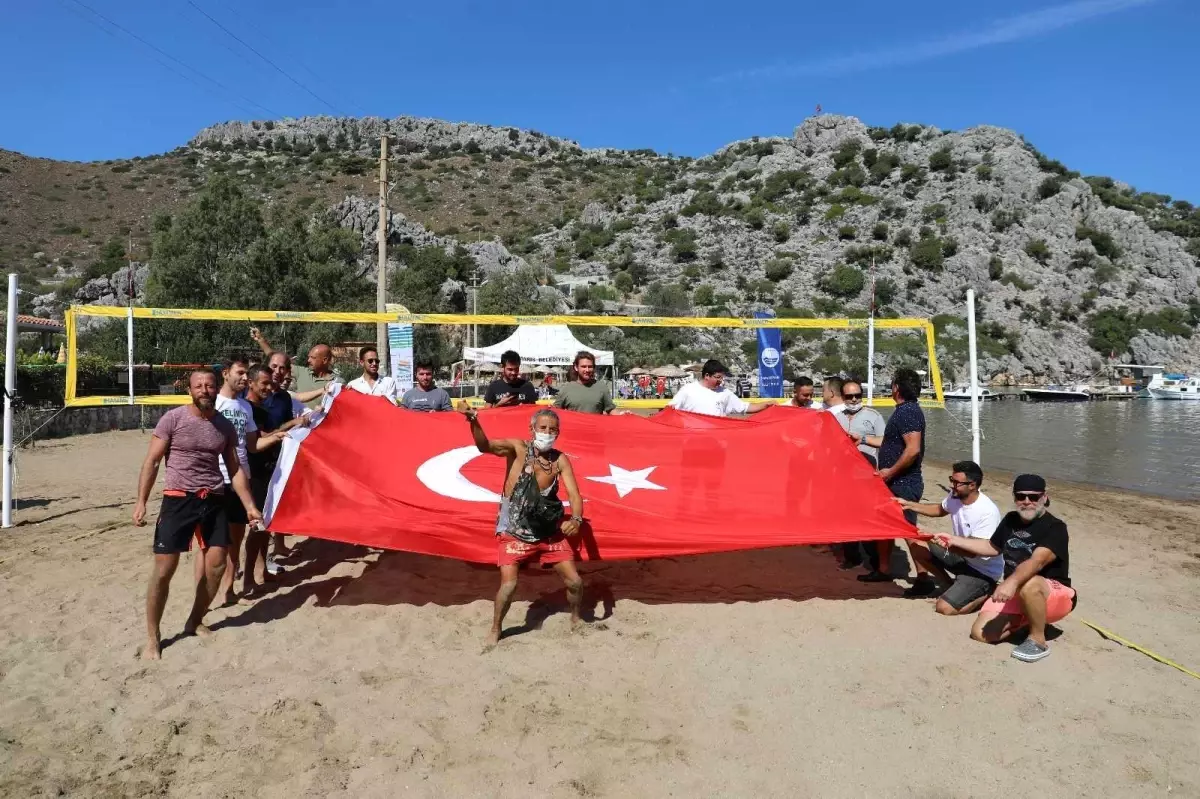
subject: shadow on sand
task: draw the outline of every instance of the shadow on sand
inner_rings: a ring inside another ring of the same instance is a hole
[[[630,600],[648,604],[755,602],[768,600],[865,599],[900,596],[903,588],[893,583],[860,583],[855,577],[864,570],[840,571],[832,554],[824,547],[789,547],[637,561],[580,562],[576,565],[585,582],[583,618],[600,622],[612,616],[619,601]],[[217,622],[212,629],[245,626],[280,619],[315,599],[316,606],[405,604],[451,606],[492,599],[499,585],[496,567],[404,552],[384,551],[319,539],[308,539],[301,542],[269,594],[239,614]],[[551,569],[534,566],[522,569],[516,600],[531,602],[522,628],[506,631],[506,636],[538,628],[547,617],[567,607],[560,577]],[[367,561],[360,576],[332,574],[341,564]],[[898,547],[893,556],[894,574],[906,574],[907,562]]]

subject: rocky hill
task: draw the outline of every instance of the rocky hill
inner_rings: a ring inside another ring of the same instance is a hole
[[[944,366],[960,375],[965,349],[963,300],[967,287],[978,292],[983,374],[996,379],[1053,380],[1090,375],[1109,355],[1184,369],[1200,369],[1200,337],[1192,336],[1200,316],[1200,212],[1184,201],[1138,191],[1105,177],[1084,177],[1045,157],[1012,131],[987,126],[954,133],[918,125],[869,128],[855,118],[825,115],[807,119],[790,138],[764,138],[734,143],[703,159],[667,157],[648,151],[586,150],[574,142],[516,129],[415,119],[306,119],[217,125],[201,132],[188,146],[162,156],[98,164],[56,162],[0,152],[0,257],[45,288],[33,311],[53,315],[64,301],[123,302],[129,283],[121,241],[133,239],[135,259],[152,263],[151,238],[155,215],[172,212],[216,174],[229,175],[266,203],[285,199],[328,210],[363,237],[364,265],[374,256],[377,138],[386,131],[392,143],[389,239],[395,244],[452,249],[462,244],[485,276],[532,268],[563,309],[744,316],[764,307],[791,316],[865,316],[873,293],[879,315],[934,317]],[[791,368],[821,372],[854,367],[864,359],[862,334],[787,336]],[[688,343],[693,350],[719,352],[743,365],[751,348],[726,336],[698,334]],[[882,336],[879,352],[884,363],[919,358],[912,336]],[[134,273],[134,291],[140,291],[149,270]],[[619,344],[622,332],[613,330],[603,340]]]

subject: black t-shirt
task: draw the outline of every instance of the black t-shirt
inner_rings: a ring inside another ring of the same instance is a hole
[[[277,444],[262,452],[248,452],[247,456],[250,473],[249,477],[254,480],[266,481],[272,477],[281,451],[281,445]],[[279,425],[275,425],[272,410],[264,406],[251,403],[254,421],[262,436],[274,431]]]
[[[501,378],[493,381],[489,384],[484,396],[484,401],[491,406],[506,395],[517,395],[519,404],[535,404],[538,398],[536,389],[530,381],[522,380],[514,386]]]
[[[1055,580],[1067,586],[1071,585],[1069,576],[1068,531],[1064,522],[1048,512],[1027,524],[1016,511],[1011,511],[1004,517],[991,538],[991,544],[1004,556],[1004,577],[1009,577],[1018,566],[1031,557],[1035,549],[1041,547],[1047,548],[1057,557],[1038,573],[1042,577]]]

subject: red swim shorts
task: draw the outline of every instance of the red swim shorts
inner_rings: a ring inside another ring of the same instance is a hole
[[[1064,585],[1055,580],[1046,578],[1050,591],[1047,601],[1047,623],[1054,623],[1064,618],[1074,609],[1076,597],[1075,589]],[[1006,615],[1018,617],[1018,626],[1027,622],[1019,596],[1015,596],[1003,603],[989,598],[980,609],[980,614],[989,616]]]
[[[502,534],[497,537],[498,545],[498,562],[500,566],[526,563],[533,564],[552,564],[574,560],[574,553],[565,535],[559,534],[547,540],[535,543],[528,543],[506,534]]]

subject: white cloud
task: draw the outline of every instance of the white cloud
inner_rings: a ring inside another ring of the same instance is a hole
[[[1079,0],[1074,2],[993,21],[978,30],[964,30],[913,45],[879,49],[799,63],[786,63],[738,71],[720,76],[717,81],[837,75],[916,63],[990,46],[1008,43],[1043,35],[1099,17],[1153,3],[1159,0]]]

